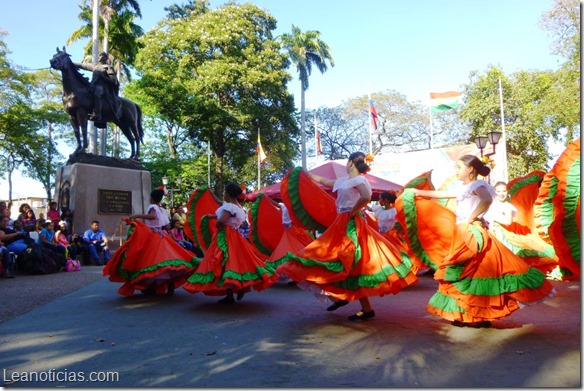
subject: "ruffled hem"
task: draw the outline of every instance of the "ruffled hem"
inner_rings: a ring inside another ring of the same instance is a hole
[[[395,294],[410,284],[417,282],[417,278],[412,271],[412,264],[407,254],[401,253],[377,232],[367,225],[361,216],[350,218],[348,213],[341,213],[330,227],[317,239],[302,250],[297,256],[289,253],[283,258],[267,263],[277,269],[278,273],[284,273],[297,282],[304,281],[312,283],[338,299],[353,300],[368,296],[382,296],[390,293]]]
[[[182,287],[191,293],[202,292],[216,292],[211,295],[226,293],[227,289],[237,290],[248,287],[252,287],[257,291],[261,291],[272,285],[279,278],[274,269],[265,265],[264,261],[256,255],[255,250],[248,241],[241,237],[239,232],[227,226],[226,228],[218,231],[204,256],[201,260],[196,270]]]

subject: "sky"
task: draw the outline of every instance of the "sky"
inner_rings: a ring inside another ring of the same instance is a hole
[[[372,93],[393,90],[405,95],[411,101],[427,102],[429,93],[460,89],[468,82],[471,71],[485,72],[491,64],[500,67],[507,75],[522,70],[556,70],[564,60],[551,54],[552,37],[538,25],[541,18],[554,4],[554,0],[418,0],[414,1],[392,0],[249,0],[254,4],[270,12],[278,22],[274,35],[290,32],[293,24],[303,31],[316,30],[321,33],[321,38],[330,46],[335,65],[322,74],[315,68],[309,79],[309,87],[306,93],[306,108],[334,107],[348,100]],[[9,33],[4,39],[11,53],[8,57],[14,65],[31,70],[46,68],[57,47],[63,47],[73,31],[83,25],[78,17],[81,0],[28,0],[24,1],[4,1],[0,21],[0,27]],[[174,4],[184,4],[187,0],[139,0],[143,17],[135,21],[147,32],[166,16],[164,8]],[[24,196],[46,196],[39,182],[24,179],[19,175],[13,182],[13,198]],[[81,62],[86,42],[79,42],[66,47],[74,61]],[[300,86],[294,69],[290,69],[294,79],[288,85],[299,109]],[[8,195],[7,182],[2,180],[0,184],[0,199],[6,199]],[[216,8],[226,2],[211,0],[211,8]]]

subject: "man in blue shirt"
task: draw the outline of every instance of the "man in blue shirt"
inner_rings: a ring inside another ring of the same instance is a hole
[[[105,233],[99,229],[99,222],[95,220],[91,222],[91,228],[85,231],[82,239],[84,244],[83,249],[86,256],[87,257],[91,256],[97,266],[101,266],[102,264],[98,253],[103,252],[104,258],[104,263],[107,263],[111,257],[108,245],[108,239]]]

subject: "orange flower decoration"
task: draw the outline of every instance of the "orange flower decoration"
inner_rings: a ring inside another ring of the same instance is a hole
[[[374,156],[372,154],[368,153],[365,156],[365,161],[368,165],[369,164],[374,162]]]

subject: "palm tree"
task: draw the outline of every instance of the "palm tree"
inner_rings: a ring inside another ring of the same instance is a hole
[[[102,44],[102,51],[108,52],[110,56],[118,60],[117,66],[124,69],[125,74],[129,79],[131,74],[127,65],[132,65],[140,46],[137,40],[144,33],[141,27],[133,23],[134,18],[142,18],[140,7],[138,1],[134,0],[100,0],[100,33],[103,37]],[[90,0],[85,0],[80,7],[81,11],[78,18],[86,23],[80,28],[72,33],[66,44],[68,45],[80,39],[88,39],[88,43],[85,48],[85,52],[86,58],[91,58],[92,48],[92,12],[91,10],[93,2]]]
[[[137,40],[143,33],[142,28],[133,23],[134,18],[142,16],[138,0],[100,0],[100,32],[103,37],[102,50],[108,53],[111,59],[115,57],[114,68],[116,69],[118,82],[121,78],[122,68],[127,78],[131,79],[131,73],[127,64],[133,64],[140,46]],[[87,23],[79,29],[73,32],[67,43],[68,45],[77,40],[86,38],[92,38],[93,28],[92,0],[84,0],[79,18]],[[117,156],[119,137],[119,130],[115,127],[114,136],[114,156]],[[92,50],[92,40],[88,39],[88,43],[85,48],[86,58],[91,58]],[[102,148],[102,153],[105,154],[106,129],[103,129],[101,134]],[[109,43],[113,43],[111,49]]]
[[[308,78],[311,73],[314,64],[322,74],[327,70],[327,59],[332,67],[335,63],[331,56],[329,46],[320,37],[320,31],[308,31],[304,33],[297,27],[292,24],[292,33],[281,35],[281,41],[284,49],[287,50],[291,62],[296,66],[301,84],[301,132],[302,138],[301,142],[302,158],[302,167],[306,169],[306,145],[305,122],[305,92],[309,87]]]

